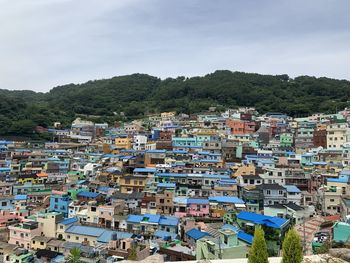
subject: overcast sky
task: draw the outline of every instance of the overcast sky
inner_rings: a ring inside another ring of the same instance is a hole
[[[293,77],[299,75],[311,75],[350,79],[350,1],[312,0],[185,0],[0,0],[0,89],[29,89],[39,91],[47,91],[55,86],[70,83],[79,83],[94,79],[98,79],[139,72],[146,73],[163,78],[167,77],[204,75],[219,69],[274,74],[286,73]]]

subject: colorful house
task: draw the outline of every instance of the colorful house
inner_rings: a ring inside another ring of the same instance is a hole
[[[201,199],[189,198],[187,201],[187,215],[189,216],[202,217],[209,216],[209,200],[207,199]]]
[[[70,202],[72,201],[68,194],[65,192],[56,191],[52,191],[52,193],[50,197],[50,203],[49,210],[61,213],[66,217],[68,216],[69,206]]]
[[[9,244],[13,244],[29,249],[31,246],[31,240],[36,236],[40,236],[41,234],[41,230],[39,226],[38,222],[30,221],[26,222],[25,222],[14,225],[9,226],[8,228],[10,232],[9,237]]]

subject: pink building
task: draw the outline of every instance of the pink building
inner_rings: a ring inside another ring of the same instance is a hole
[[[189,198],[187,201],[187,215],[190,216],[199,217],[203,217],[208,216],[210,211],[209,208],[209,203],[208,199],[199,199]]]
[[[39,227],[38,222],[30,221],[26,222],[25,222],[10,226],[8,228],[10,232],[10,237],[8,243],[11,244],[17,245],[28,249],[30,248],[31,240],[36,236],[40,236],[41,234],[41,230]]]
[[[0,211],[0,227],[5,227],[11,224],[22,221],[25,217],[26,216],[28,216],[28,211],[26,210],[16,210],[14,211]]]

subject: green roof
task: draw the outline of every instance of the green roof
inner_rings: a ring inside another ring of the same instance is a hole
[[[334,238],[333,236],[334,241],[338,242],[342,242],[346,243],[349,241],[350,235],[350,224],[349,224],[342,222],[337,222],[333,227],[333,232]]]

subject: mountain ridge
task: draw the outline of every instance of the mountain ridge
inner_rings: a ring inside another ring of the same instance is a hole
[[[126,118],[113,114],[124,112],[127,119],[141,118],[147,113],[156,113],[170,110],[190,114],[198,113],[206,110],[211,106],[216,106],[220,109],[241,106],[255,106],[259,112],[277,111],[286,113],[292,116],[309,114],[319,112],[333,112],[339,109],[349,106],[350,90],[350,81],[319,77],[301,76],[291,79],[287,74],[277,75],[266,75],[254,73],[234,72],[227,70],[219,70],[200,77],[182,77],[161,79],[150,75],[137,73],[98,80],[92,80],[79,84],[68,84],[54,87],[46,93],[27,90],[0,90],[0,134],[32,134],[35,126],[49,127],[54,121],[59,121],[68,126],[77,114],[102,116],[98,121],[106,121],[112,123]]]

